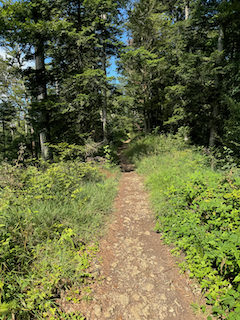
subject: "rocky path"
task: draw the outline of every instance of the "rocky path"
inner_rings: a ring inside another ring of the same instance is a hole
[[[101,320],[105,319],[116,320],[126,320],[130,319],[139,320],[150,319],[183,320],[204,319],[193,314],[190,303],[198,300],[198,293],[194,294],[187,276],[180,276],[179,272],[170,253],[170,249],[162,243],[158,233],[152,231],[154,224],[148,201],[148,196],[138,175],[134,172],[124,172],[122,178],[118,196],[115,202],[116,210],[114,220],[111,224],[108,234],[101,242],[100,246],[101,250],[99,255],[102,259],[102,263],[97,266],[101,275],[105,277],[102,283],[95,284],[92,290],[93,300],[85,305],[85,315],[88,320]]]

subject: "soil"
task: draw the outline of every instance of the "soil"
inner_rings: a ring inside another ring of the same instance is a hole
[[[122,173],[118,196],[115,201],[115,211],[113,220],[109,225],[108,233],[100,242],[100,251],[95,262],[94,271],[104,280],[91,285],[91,295],[93,299],[88,302],[82,300],[78,306],[80,310],[88,320],[102,320],[106,319],[115,320],[146,320],[162,319],[171,320],[189,320],[204,319],[203,315],[193,313],[191,302],[200,302],[200,289],[189,280],[187,274],[180,274],[180,270],[176,265],[176,260],[172,257],[169,246],[163,244],[159,234],[154,231],[154,221],[148,198],[148,194],[144,189],[141,177],[134,171]]]

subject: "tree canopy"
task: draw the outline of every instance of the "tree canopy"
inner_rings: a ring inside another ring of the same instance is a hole
[[[161,133],[178,132],[195,143],[211,147],[225,145],[238,153],[240,116],[239,61],[240,44],[239,27],[240,6],[237,1],[215,0],[209,1],[157,0],[121,1],[108,0],[38,1],[21,0],[13,2],[3,1],[0,10],[1,21],[0,28],[0,43],[11,55],[0,65],[5,83],[10,79],[11,86],[2,85],[2,108],[9,108],[8,126],[4,121],[7,145],[11,145],[19,135],[12,129],[27,133],[24,139],[29,154],[40,155],[41,148],[43,158],[51,158],[51,154],[43,152],[44,146],[63,142],[81,144],[89,137],[98,142],[117,141],[117,136],[127,137],[131,130],[139,130],[146,134],[156,129]],[[113,55],[117,61],[121,79],[119,84],[113,83],[106,75],[106,70]],[[127,44],[120,41],[124,28],[128,38]],[[23,68],[26,61],[34,61],[35,67]]]

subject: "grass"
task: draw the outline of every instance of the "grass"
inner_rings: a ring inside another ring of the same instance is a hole
[[[1,243],[0,252],[0,319],[4,320],[11,319],[83,319],[81,314],[65,315],[58,303],[61,294],[79,290],[79,297],[84,284],[94,281],[94,276],[88,272],[92,260],[98,250],[98,241],[104,232],[105,226],[117,191],[119,174],[117,169],[111,168],[108,162],[106,169],[89,163],[81,163],[77,161],[66,161],[55,164],[44,165],[44,168],[37,168],[32,166],[17,168],[4,164],[0,168],[0,174],[2,183],[0,191],[0,239]],[[73,301],[78,299],[73,295]]]
[[[230,163],[226,170],[211,170],[210,165],[211,159],[203,153],[204,149],[186,147],[180,137],[150,136],[141,140],[132,142],[125,154],[136,164],[138,173],[145,175],[146,185],[149,190],[156,218],[156,229],[167,244],[174,244],[175,249],[171,252],[178,256],[181,251],[185,253],[186,260],[179,264],[183,271],[190,270],[190,277],[197,279],[206,298],[206,303],[212,306],[212,313],[208,316],[208,320],[213,318],[235,320],[240,319],[240,256],[239,252],[240,240],[240,170]]]
[[[186,145],[183,140],[176,136],[171,135],[167,136],[150,135],[140,139],[136,136],[131,142],[126,150],[124,150],[124,155],[133,163],[138,166],[139,163],[144,159],[149,156],[159,155],[164,154],[171,152],[172,153],[176,150],[182,150]]]

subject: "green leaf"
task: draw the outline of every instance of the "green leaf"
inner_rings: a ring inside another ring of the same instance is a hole
[[[213,306],[212,309],[212,311],[218,314],[222,314],[225,315],[224,311],[218,307],[217,306]]]
[[[233,282],[240,282],[240,274],[238,275],[234,278]]]
[[[0,304],[0,313],[5,313],[9,311],[9,304],[4,302]]]

